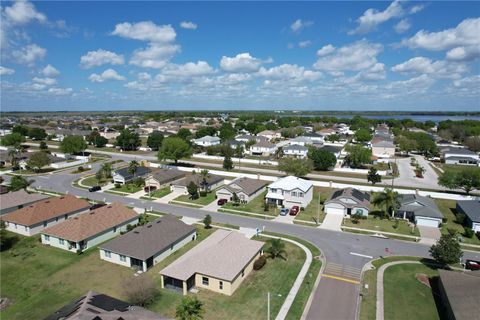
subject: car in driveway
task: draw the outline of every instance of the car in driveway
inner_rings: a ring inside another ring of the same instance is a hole
[[[465,268],[469,270],[480,270],[480,261],[478,261],[467,259],[465,263]]]
[[[88,189],[89,192],[95,192],[101,190],[101,186],[100,186],[96,185],[98,186],[93,186]]]
[[[281,209],[279,214],[282,216],[286,216],[288,214],[289,210],[287,208],[283,208]]]
[[[226,199],[220,199],[217,201],[217,205],[221,206],[227,203],[229,201]]]
[[[294,216],[298,214],[299,210],[299,206],[294,206],[290,209],[290,213],[288,213],[292,216]]]

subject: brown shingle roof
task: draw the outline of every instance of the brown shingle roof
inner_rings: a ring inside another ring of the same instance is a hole
[[[246,177],[243,177],[236,179],[229,184],[229,185],[223,187],[233,193],[234,192],[238,192],[242,191],[248,195],[251,195],[263,188],[267,185],[267,182],[261,180],[248,178]],[[239,187],[240,187],[240,189],[236,189],[235,185]]]
[[[151,172],[151,173],[147,178],[151,177],[156,180],[159,184],[163,184],[171,182],[181,178],[185,177],[186,173],[179,170],[173,169],[156,169]]]
[[[183,186],[188,186],[192,181],[199,187],[201,187],[203,178],[201,174],[197,173],[188,176],[174,183],[174,185]],[[216,184],[219,182],[224,180],[224,178],[220,176],[212,174],[208,174],[207,178],[206,176],[206,181],[209,186],[212,185]]]
[[[42,233],[54,236],[59,238],[77,242],[96,235],[106,230],[125,223],[138,217],[136,212],[120,203],[111,203],[113,204],[104,206],[69,219],[61,223],[57,224],[45,229]]]
[[[48,196],[42,194],[36,193],[31,194],[22,189],[17,191],[7,193],[0,195],[0,208],[1,210],[9,208],[16,207],[38,201],[48,198]]]
[[[30,226],[76,211],[83,209],[87,209],[91,206],[87,201],[76,197],[72,195],[66,195],[59,197],[52,197],[7,214],[1,217],[2,220],[26,226]]]

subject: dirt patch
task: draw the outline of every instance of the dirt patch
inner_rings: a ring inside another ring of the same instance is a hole
[[[415,276],[418,281],[430,288],[431,288],[429,277],[425,274],[416,274],[416,276]]]
[[[0,311],[1,311],[5,310],[8,306],[12,304],[11,300],[7,298],[0,298]]]

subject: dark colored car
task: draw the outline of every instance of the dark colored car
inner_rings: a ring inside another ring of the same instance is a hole
[[[91,187],[87,190],[89,190],[89,192],[95,192],[101,190],[101,186],[97,186],[99,185]]]
[[[225,204],[229,201],[226,199],[220,199],[217,201],[217,205],[218,205],[220,206]]]
[[[290,209],[290,213],[289,214],[293,216],[297,215],[298,211],[299,213],[299,208],[298,206],[294,206]]]
[[[480,270],[480,261],[471,260],[467,259],[465,263],[465,268],[471,270]]]

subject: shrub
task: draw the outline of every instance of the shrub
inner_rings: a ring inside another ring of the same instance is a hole
[[[119,183],[115,183],[114,187],[118,189],[119,188],[121,187],[121,184]]]
[[[396,219],[392,227],[395,229],[397,229],[399,226],[399,221],[400,220]]]
[[[465,215],[461,213],[457,213],[456,216],[456,222],[459,224],[463,224],[465,220]]]
[[[473,237],[475,233],[474,232],[471,228],[465,228],[464,236],[468,238],[472,238]]]
[[[258,270],[262,269],[265,264],[266,264],[267,260],[265,256],[263,255],[256,260],[255,261],[253,267],[254,270]]]
[[[206,197],[207,196],[207,192],[203,191],[201,191],[199,193],[201,198],[202,197]]]
[[[78,169],[79,172],[83,172],[84,171],[84,167],[83,166],[79,166]]]

